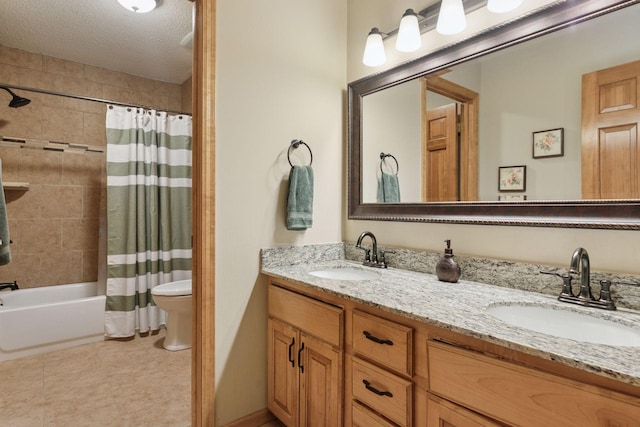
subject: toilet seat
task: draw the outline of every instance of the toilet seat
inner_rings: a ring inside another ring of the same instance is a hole
[[[190,278],[186,280],[176,281],[159,285],[151,289],[151,294],[159,296],[188,296],[192,295],[192,282]]]

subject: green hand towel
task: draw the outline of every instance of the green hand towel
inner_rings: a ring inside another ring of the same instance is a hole
[[[287,204],[287,230],[304,230],[312,227],[313,199],[313,171],[311,166],[293,166],[289,176],[289,188]]]
[[[378,182],[378,186],[377,199],[378,203],[400,203],[400,196],[399,183],[398,178],[396,174],[388,174],[382,171],[382,175]]]
[[[2,163],[0,159],[0,237],[1,241],[0,246],[0,265],[5,265],[11,263],[10,238],[8,224],[8,218],[3,186],[2,185]]]

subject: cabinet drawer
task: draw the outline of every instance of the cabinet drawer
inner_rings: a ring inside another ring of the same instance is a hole
[[[395,425],[389,422],[383,418],[379,416],[369,409],[358,403],[359,402],[352,401],[351,407],[352,411],[352,418],[351,427],[396,427]]]
[[[612,425],[621,426],[637,426],[640,419],[640,400],[634,398],[580,383],[469,351],[438,343],[428,342],[428,353],[430,390],[435,393],[468,408],[512,425],[529,425],[534,419],[537,425],[558,426],[574,426],[578,427]]]
[[[412,375],[412,329],[408,327],[362,312],[354,310],[353,314],[352,341],[353,349],[364,356],[398,372],[410,376]]]
[[[343,309],[313,299],[270,284],[268,298],[268,307],[269,315],[292,325],[336,347],[342,347],[342,331]]]
[[[353,356],[352,361],[352,392],[354,398],[372,408],[390,420],[402,426],[410,426],[412,414],[412,383],[404,379]]]

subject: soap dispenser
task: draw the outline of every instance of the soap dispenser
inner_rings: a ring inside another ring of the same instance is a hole
[[[446,246],[443,257],[439,260],[436,266],[436,273],[439,280],[445,282],[456,283],[461,275],[461,270],[453,254],[453,251],[450,246],[451,244],[451,239],[445,240]]]

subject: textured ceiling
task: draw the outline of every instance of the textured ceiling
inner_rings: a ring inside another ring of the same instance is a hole
[[[0,0],[0,44],[32,52],[171,83],[183,83],[191,74],[192,50],[180,45],[181,40],[192,30],[192,3],[186,0],[159,0],[157,9],[145,14],[136,14],[125,9],[115,0]]]

